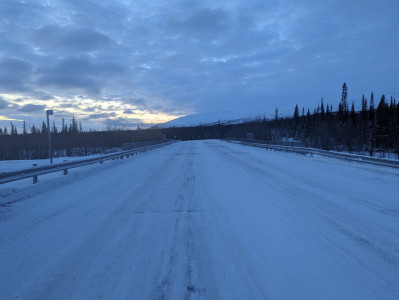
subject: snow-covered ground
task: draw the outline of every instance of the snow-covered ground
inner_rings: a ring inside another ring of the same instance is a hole
[[[7,172],[11,172],[21,170],[29,169],[35,167],[37,168],[46,166],[51,165],[50,159],[37,159],[35,160],[6,160],[0,161],[0,173]],[[97,157],[101,155],[90,155],[92,156],[70,157],[57,157],[53,158],[53,164],[61,164],[61,163],[77,161]]]
[[[399,299],[399,170],[315,156],[311,157],[265,150],[218,141],[194,141],[177,143],[140,156],[71,170],[70,175],[40,181],[35,185],[17,184],[0,186],[1,202],[11,204],[0,206],[0,299],[7,299],[237,299]]]

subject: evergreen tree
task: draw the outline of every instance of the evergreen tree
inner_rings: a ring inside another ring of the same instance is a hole
[[[47,134],[47,127],[44,121],[42,123],[42,128],[41,132],[43,135]]]
[[[354,102],[352,102],[351,111],[351,121],[354,126],[356,126],[357,122],[356,114],[355,109]]]
[[[65,120],[66,119],[62,118],[62,126],[61,131],[63,134],[67,133],[67,125],[65,124]]]
[[[338,108],[338,119],[341,123],[344,119],[342,107],[342,105],[343,104],[339,103]]]
[[[321,102],[320,111],[321,120],[324,121],[325,119],[325,111],[324,107],[323,98],[321,98]]]
[[[78,127],[78,123],[76,119],[75,119],[73,115],[72,124],[72,133],[75,134],[79,132]]]
[[[33,124],[31,128],[31,134],[36,134],[37,132],[35,125]]]
[[[295,131],[298,129],[299,125],[299,111],[297,103],[294,110],[293,123],[294,121],[294,127]]]
[[[26,135],[27,134],[26,123],[24,119],[23,124],[23,135]]]
[[[375,143],[375,115],[374,100],[374,96],[372,91],[370,98],[369,113],[369,148],[370,156],[373,156],[373,154]]]
[[[370,98],[369,113],[369,122],[374,122],[375,118],[375,114],[374,101],[374,96],[372,91]]]
[[[361,121],[364,122],[367,120],[367,100],[364,95],[363,93],[362,97],[361,110]]]
[[[397,114],[396,119],[398,123],[397,124],[399,127],[399,102],[396,106],[396,116]],[[394,100],[396,100],[395,97]]]
[[[342,90],[341,104],[342,114],[342,120],[344,121],[347,119],[349,110],[348,107],[347,97],[348,93],[348,88],[346,84],[347,83],[343,83]]]
[[[376,112],[376,121],[379,128],[381,129],[379,133],[382,134],[386,134],[385,130],[387,129],[389,121],[388,118],[388,106],[386,102],[386,98],[385,95],[382,95],[378,106]]]
[[[10,133],[11,135],[15,135],[15,127],[13,123],[14,122],[10,122],[11,132]]]
[[[3,135],[7,135],[8,133],[8,131],[6,127],[5,128],[4,126]]]
[[[54,121],[53,120],[52,133],[57,134],[58,132],[58,130],[56,126]]]
[[[389,106],[390,111],[394,111],[395,109],[395,103],[392,96],[391,95],[390,102],[390,108]]]
[[[361,130],[361,142],[362,148],[367,140],[367,135],[368,117],[368,113],[367,100],[364,95],[362,95],[361,110],[360,116]]]

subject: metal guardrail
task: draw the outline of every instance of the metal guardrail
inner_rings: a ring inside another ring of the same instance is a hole
[[[63,171],[64,175],[68,174],[68,169],[76,168],[79,167],[95,163],[103,163],[103,161],[110,160],[118,158],[122,159],[138,153],[150,151],[176,142],[175,140],[168,140],[168,141],[157,144],[125,151],[103,155],[99,157],[82,160],[57,164],[45,166],[37,168],[33,167],[33,168],[10,172],[6,172],[0,173],[0,184],[16,181],[32,177],[34,184],[38,182],[38,176],[59,171]]]
[[[399,168],[399,161],[380,158],[370,157],[366,156],[335,152],[328,151],[311,148],[299,147],[285,146],[273,145],[261,143],[243,141],[233,140],[228,140],[226,141],[231,142],[261,148],[276,150],[281,151],[293,152],[303,154],[313,154],[352,161],[377,165],[391,167],[395,168]]]

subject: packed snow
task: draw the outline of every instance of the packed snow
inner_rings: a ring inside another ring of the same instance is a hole
[[[176,143],[142,155],[71,170],[69,175],[39,181],[36,185],[24,183],[3,184],[0,188],[0,299],[298,299],[399,299],[399,170],[323,157],[277,152],[213,140]]]

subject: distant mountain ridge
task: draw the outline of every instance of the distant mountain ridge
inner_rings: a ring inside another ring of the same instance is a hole
[[[266,119],[274,118],[274,111],[263,109],[264,110],[252,111],[246,111],[242,110],[232,111],[225,111],[209,112],[189,115],[172,120],[168,122],[157,125],[153,128],[163,128],[184,127],[207,126],[216,125],[220,123],[225,125],[232,124],[240,124],[242,123]]]

